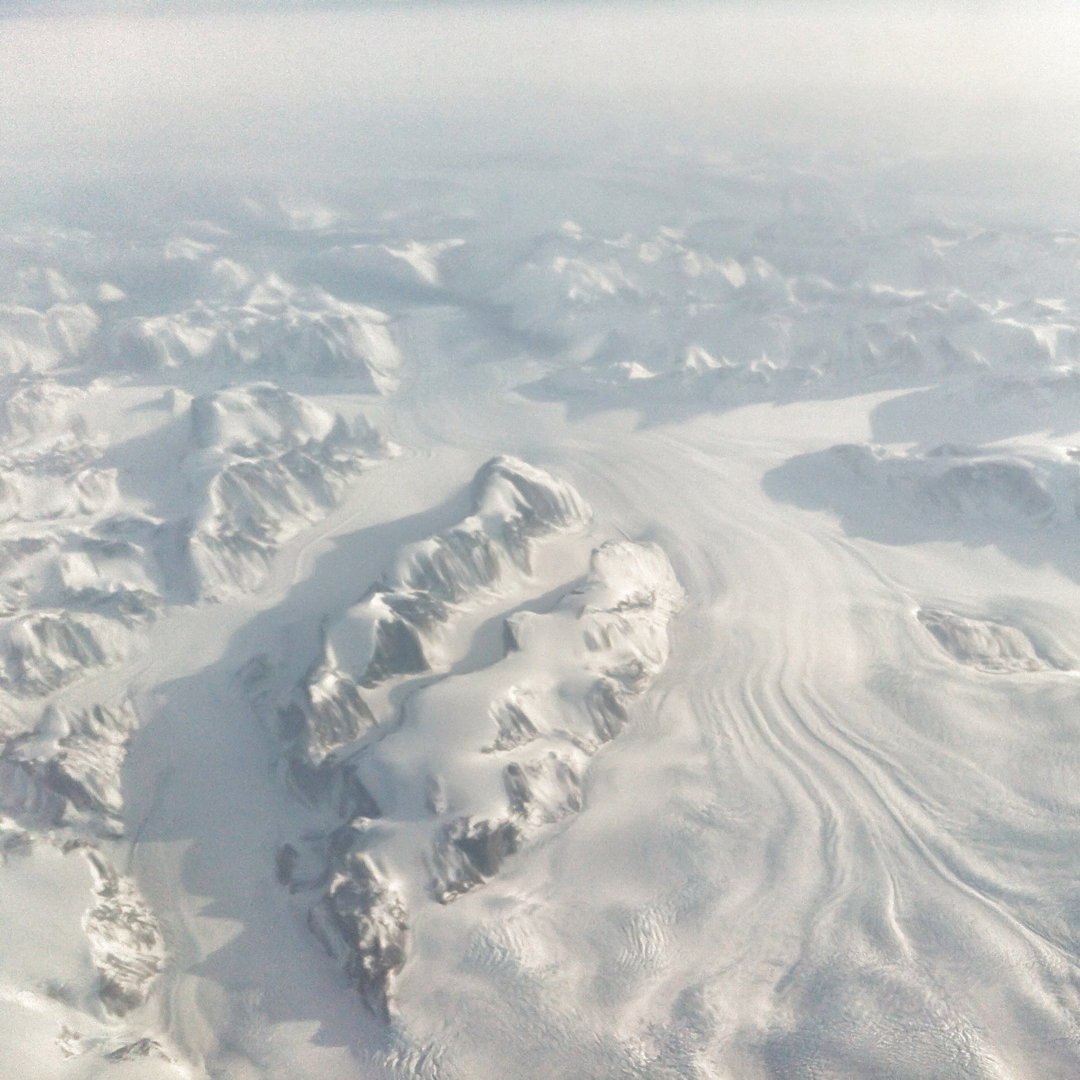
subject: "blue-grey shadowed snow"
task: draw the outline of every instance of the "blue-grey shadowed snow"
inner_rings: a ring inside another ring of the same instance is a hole
[[[1080,431],[1080,384],[1075,371],[1060,369],[1036,378],[987,374],[967,385],[940,385],[916,389],[883,402],[874,409],[871,418],[874,441],[885,444],[914,442],[928,448],[953,438],[976,446],[1043,431],[1058,439]]]
[[[825,511],[835,516],[846,535],[890,545],[911,545],[930,542],[956,542],[970,549],[992,546],[1025,567],[1052,566],[1074,580],[1080,580],[1080,519],[1077,515],[1077,497],[1080,492],[1080,469],[1074,456],[1065,451],[1024,453],[1021,448],[983,449],[954,444],[942,444],[926,451],[891,452],[879,447],[851,444],[796,456],[766,473],[762,482],[765,493],[773,499],[808,510]]]

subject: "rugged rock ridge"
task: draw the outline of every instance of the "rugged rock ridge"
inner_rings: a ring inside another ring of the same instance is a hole
[[[159,923],[133,880],[120,871],[124,812],[121,775],[137,714],[128,700],[94,702],[80,688],[63,689],[138,649],[147,626],[175,604],[197,602],[260,585],[277,546],[329,512],[365,465],[394,451],[362,418],[350,421],[267,383],[236,387],[191,398],[176,389],[146,403],[129,448],[106,383],[73,388],[39,375],[25,374],[0,381],[0,687],[11,706],[0,713],[0,857],[46,866],[85,860],[90,874],[56,871],[78,889],[85,879],[88,908],[69,946],[84,974],[63,987],[53,1003],[83,1034],[66,1029],[58,1040],[65,1054],[124,1058],[165,1053],[153,1039],[135,1038],[132,1017],[145,1003],[164,962],[165,944]],[[177,475],[162,477],[162,490],[135,495],[151,512],[130,511],[129,464],[141,453],[167,462]],[[340,813],[352,818],[362,804],[342,797]],[[56,694],[45,709],[39,699]]]
[[[514,327],[561,348],[563,363],[529,390],[536,397],[564,400],[579,408],[621,405],[649,410],[719,408],[743,401],[830,394],[838,386],[911,386],[949,374],[976,376],[989,370],[1033,376],[1080,360],[1080,321],[1065,301],[1015,300],[1004,275],[996,281],[984,272],[994,257],[986,237],[882,235],[851,222],[850,250],[835,253],[820,267],[797,246],[778,245],[769,231],[742,237],[736,229],[698,229],[695,236],[665,227],[655,235],[595,236],[570,223],[536,240],[491,294],[509,309]],[[1050,237],[1041,258],[1051,278],[1077,279],[1062,245]],[[1042,296],[1068,296],[1071,292],[1046,291]]]
[[[139,720],[130,700],[109,705],[99,704],[82,710],[49,705],[30,728],[11,720],[5,728],[0,756],[0,823],[12,827],[0,829],[4,857],[31,853],[38,844],[58,847],[73,859],[78,851],[87,862],[93,899],[83,919],[90,964],[97,975],[84,1000],[71,1002],[85,1011],[116,1019],[143,1005],[163,962],[166,950],[158,922],[133,881],[116,870],[112,855],[113,843],[123,837],[121,774],[129,739]]]
[[[579,812],[584,804],[583,781],[589,760],[628,720],[627,705],[651,686],[669,656],[668,624],[684,600],[670,564],[659,546],[633,542],[610,542],[594,551],[585,585],[566,595],[551,613],[516,615],[508,621],[508,654],[491,668],[431,683],[404,702],[396,725],[377,729],[351,746],[335,746],[334,768],[370,801],[323,842],[285,846],[278,860],[279,878],[301,896],[312,889],[322,891],[310,910],[310,925],[377,1014],[388,1015],[395,975],[405,963],[410,932],[408,910],[433,900],[445,905],[497,875],[504,862],[543,831]],[[340,718],[340,693],[329,694],[331,719]],[[296,755],[297,741],[287,742],[288,753]],[[334,756],[323,757],[317,767],[326,768]],[[295,702],[284,714],[295,717]]]
[[[513,678],[490,702],[478,749],[483,758],[471,764],[469,779],[433,760],[431,773],[440,777],[444,821],[434,841],[431,879],[434,896],[444,904],[484,881],[537,830],[577,813],[583,805],[582,780],[590,756],[626,726],[628,702],[646,691],[666,663],[669,649],[667,626],[682,603],[682,593],[664,553],[655,545],[611,541],[594,551],[585,585],[548,614],[522,613],[508,620],[513,650],[496,670]],[[470,802],[469,788],[477,783],[477,773],[498,774],[506,808],[493,817],[452,813]]]
[[[278,546],[334,509],[346,488],[370,463],[396,452],[361,416],[349,421],[270,384],[253,384],[205,394],[190,401],[183,455],[176,463],[187,485],[171,518],[128,513],[122,504],[124,481],[116,468],[103,465],[110,450],[101,436],[89,431],[78,407],[91,396],[45,379],[26,377],[0,385],[0,575],[0,687],[19,696],[39,696],[66,685],[86,671],[123,659],[135,644],[134,632],[156,619],[167,604],[219,599],[260,587]]]
[[[343,789],[338,757],[377,723],[364,694],[387,679],[431,671],[441,664],[440,639],[460,613],[492,597],[529,574],[534,545],[558,534],[583,528],[591,511],[571,485],[517,459],[503,456],[490,460],[478,470],[472,482],[473,513],[456,527],[402,549],[393,567],[359,604],[323,629],[320,653],[282,705],[260,706],[273,712],[275,731],[284,748],[288,775],[304,798],[337,797],[368,802],[358,790]],[[265,672],[247,672],[254,685],[264,681]]]
[[[129,653],[131,644],[126,628],[112,620],[89,614],[56,610],[30,613],[5,621],[0,631],[0,686],[9,692],[21,695],[43,695],[72,681],[87,671],[121,659]]]
[[[359,673],[358,684],[370,688],[392,677],[435,669],[441,665],[439,638],[459,613],[490,597],[530,572],[533,545],[555,534],[580,529],[589,520],[590,509],[569,484],[515,458],[502,456],[485,463],[473,479],[473,513],[455,527],[402,549],[393,567],[363,600],[327,630],[327,660],[331,666],[341,665]]]
[[[389,1020],[389,988],[392,977],[404,966],[408,937],[406,912],[396,891],[388,884],[371,859],[359,852],[350,851],[340,856],[323,897],[309,911],[309,926],[331,956],[340,963],[350,981],[358,990],[369,1009],[385,1019]]]
[[[86,709],[73,709],[50,705],[43,711],[35,728],[8,738],[0,752],[0,798],[4,812],[33,823],[51,826],[66,826],[85,836],[121,837],[123,801],[119,782],[128,740],[138,721],[133,705],[126,700],[110,707],[99,704]]]
[[[324,656],[317,661],[296,686],[288,703],[276,710],[276,730],[283,747],[287,778],[304,798],[313,802],[326,801],[338,807],[344,817],[366,811],[373,803],[353,774],[339,768],[338,753],[358,740],[376,724],[375,716],[352,677],[346,671],[328,665]]]
[[[192,525],[183,542],[191,567],[196,595],[217,600],[231,593],[253,590],[263,581],[276,548],[335,507],[346,485],[373,459],[395,452],[361,417],[351,423],[271,384],[253,384],[195,398],[190,406],[192,451],[186,464],[197,503]]]
[[[223,366],[247,371],[305,373],[328,376],[348,376],[359,390],[380,394],[393,390],[400,355],[387,326],[387,317],[375,309],[342,301],[317,288],[298,289],[272,275],[251,287],[241,301],[200,302],[180,312],[121,320],[113,329],[104,348],[107,366],[116,369],[156,370],[194,366]]]
[[[28,375],[0,382],[0,687],[17,696],[39,696],[61,687],[91,669],[124,657],[132,646],[132,630],[153,619],[163,602],[159,571],[152,551],[156,539],[143,530],[140,535],[125,536],[117,469],[105,464],[106,440],[89,429],[83,413],[96,391],[65,386],[49,378]]]
[[[165,957],[165,946],[160,927],[134,882],[118,873],[108,860],[91,848],[85,853],[93,875],[95,901],[86,914],[83,925],[89,941],[91,958],[98,975],[97,993],[107,1013],[120,1018],[146,1002],[151,984],[160,971]]]

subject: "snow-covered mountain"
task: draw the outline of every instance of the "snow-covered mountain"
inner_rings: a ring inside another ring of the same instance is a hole
[[[42,0],[0,25],[0,817],[0,1076],[52,1080],[1073,1080],[1080,1075],[1080,727],[1080,236],[1071,148],[1072,22],[1047,39],[1043,12],[865,11],[821,5],[534,5],[306,5],[159,17]]]

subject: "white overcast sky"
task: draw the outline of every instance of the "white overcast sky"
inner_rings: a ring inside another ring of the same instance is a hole
[[[376,2],[334,5],[298,3],[154,3],[149,0],[10,0],[0,24],[0,164],[13,174],[279,168],[368,154],[400,158],[515,151],[527,146],[587,145],[603,138],[607,123],[621,130],[716,130],[762,141],[822,137],[838,145],[868,141],[937,152],[998,152],[1010,148],[1058,159],[1076,150],[1080,125],[1080,7],[959,3],[609,3],[431,4]]]

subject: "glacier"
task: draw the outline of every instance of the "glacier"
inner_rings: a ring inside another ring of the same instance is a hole
[[[50,1080],[552,1080],[1073,1080],[1080,1072],[1080,727],[1080,237],[1076,177],[1074,15],[960,5],[716,5],[270,4],[191,0],[163,15],[124,0],[25,0],[0,16],[0,894],[0,1075]]]

